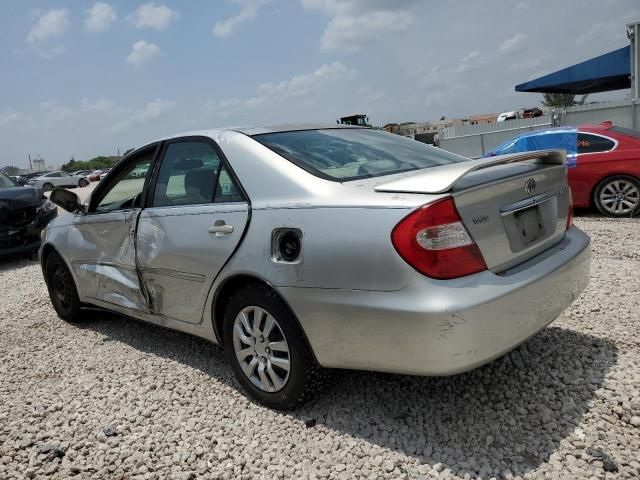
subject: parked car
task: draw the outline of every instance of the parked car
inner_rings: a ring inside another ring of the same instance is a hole
[[[111,169],[109,169],[111,168],[103,170],[103,172],[99,177],[99,181],[102,181],[104,178],[108,173]],[[133,175],[133,172],[132,173]]]
[[[538,108],[530,108],[532,109],[527,109],[523,110],[522,114],[522,118],[533,118],[542,116],[543,114],[542,110]]]
[[[72,213],[60,216],[45,230],[40,261],[53,306],[61,318],[73,322],[87,318],[81,307],[90,305],[203,337],[221,345],[239,382],[252,398],[274,408],[293,408],[309,396],[321,377],[322,368],[347,368],[424,375],[449,375],[472,369],[508,352],[554,320],[583,290],[589,279],[590,238],[572,224],[564,151],[538,152],[472,160],[393,134],[361,127],[288,127],[274,128],[223,129],[171,137],[144,146],[124,157],[95,189],[86,207],[72,191],[54,189],[50,199]],[[536,160],[525,168],[518,162]]]
[[[90,183],[86,178],[74,176],[64,171],[55,171],[30,179],[29,181],[29,185],[41,187],[46,192],[52,191],[54,187],[85,187]]]
[[[28,184],[28,180],[21,176],[10,176],[11,179],[16,183],[21,186],[27,185]]]
[[[41,176],[50,172],[49,170],[46,170],[38,172],[33,172],[21,175],[21,177],[25,178],[28,180]]]
[[[42,230],[57,214],[57,206],[43,197],[42,189],[30,186],[21,186],[4,174],[0,172],[0,256],[31,253],[39,248]]]
[[[88,175],[93,171],[90,170],[80,170],[73,172],[73,175],[76,176],[86,177]]]
[[[98,169],[93,171],[87,175],[87,179],[91,182],[99,181],[100,180],[100,176],[104,173],[104,171],[100,169]]]
[[[510,112],[504,112],[500,114],[497,118],[496,122],[502,122],[513,119],[517,119],[518,118],[518,114],[515,110]]]
[[[569,171],[568,176],[575,207],[585,208],[595,206],[602,214],[613,217],[629,217],[640,210],[640,132],[615,126],[608,122],[597,125],[585,125],[578,127],[560,127],[523,134],[498,146],[490,155],[520,152],[544,148],[565,149],[568,154]]]

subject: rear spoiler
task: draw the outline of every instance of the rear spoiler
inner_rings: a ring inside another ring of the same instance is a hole
[[[531,160],[535,163],[553,165],[561,165],[566,163],[566,150],[539,150],[527,152],[502,155],[439,166],[429,168],[420,173],[407,173],[406,177],[390,182],[377,185],[374,190],[380,192],[439,194],[447,192],[466,175],[472,172],[500,165]]]

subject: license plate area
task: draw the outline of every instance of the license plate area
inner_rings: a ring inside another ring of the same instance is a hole
[[[557,195],[545,193],[539,196],[522,200],[513,204],[506,206],[501,209],[502,220],[512,253],[517,253],[543,241],[554,233],[556,227],[557,213]]]
[[[521,245],[525,247],[534,243],[545,236],[545,231],[544,224],[539,207],[536,205],[524,210],[521,210],[513,214],[513,218],[518,232]]]

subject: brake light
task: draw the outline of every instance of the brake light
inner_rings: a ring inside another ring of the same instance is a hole
[[[570,187],[568,187],[568,191],[569,203],[567,216],[566,229],[567,231],[573,224],[573,201],[572,192]]]
[[[464,276],[486,270],[487,266],[478,247],[467,231],[456,208],[452,197],[447,197],[415,210],[394,227],[391,236],[392,242],[396,250],[405,261],[419,272],[427,276],[438,279],[450,279]]]

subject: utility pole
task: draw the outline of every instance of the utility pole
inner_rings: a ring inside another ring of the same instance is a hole
[[[31,158],[30,154],[28,155],[29,161],[29,169],[31,172],[33,168],[32,165]]]

